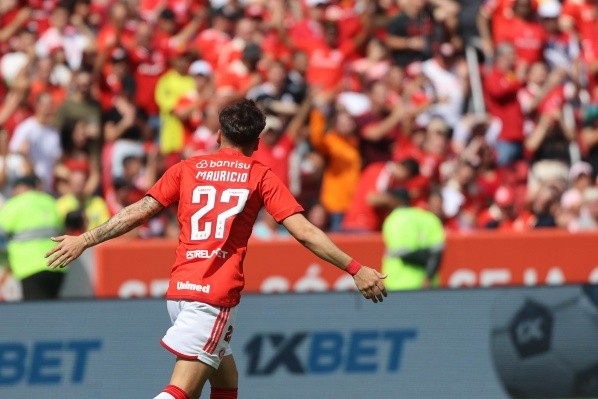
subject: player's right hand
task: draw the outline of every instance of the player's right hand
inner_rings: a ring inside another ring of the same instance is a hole
[[[360,270],[354,275],[354,280],[357,287],[364,297],[371,300],[375,303],[382,302],[383,298],[387,296],[387,292],[383,280],[388,276],[381,273],[374,269],[367,266],[362,266]]]

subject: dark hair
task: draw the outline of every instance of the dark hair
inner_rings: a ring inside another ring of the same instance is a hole
[[[418,176],[420,172],[419,168],[419,164],[416,159],[412,158],[407,158],[399,162],[402,165],[409,171],[410,177]]]
[[[259,109],[254,101],[245,99],[230,104],[223,108],[220,113],[219,118],[222,133],[232,144],[243,146],[254,143],[265,128],[265,114]]]

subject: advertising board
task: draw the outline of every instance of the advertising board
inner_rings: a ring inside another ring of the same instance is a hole
[[[598,396],[598,291],[594,286],[562,286],[401,292],[392,292],[381,305],[366,302],[357,293],[246,295],[241,303],[232,341],[240,378],[240,398],[383,398],[495,399],[518,398],[588,398]],[[158,299],[75,301],[3,304],[0,311],[0,399],[76,399],[152,398],[168,383],[174,358],[158,344],[169,323],[164,301]]]

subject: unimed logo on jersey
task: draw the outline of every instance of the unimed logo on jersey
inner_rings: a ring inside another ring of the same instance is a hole
[[[177,290],[189,290],[206,293],[209,293],[211,288],[210,284],[204,285],[196,284],[188,282],[190,281],[182,282],[178,281],[176,287],[177,285]]]
[[[269,375],[282,371],[292,374],[329,374],[337,372],[358,373],[373,373],[382,372],[395,373],[399,371],[405,347],[417,338],[417,330],[412,328],[403,329],[375,330],[357,330],[349,332],[329,331],[299,332],[291,334],[279,333],[262,333],[253,335],[243,349],[248,357],[246,374],[250,376]]]
[[[88,376],[87,367],[96,352],[102,349],[102,342],[98,339],[74,339],[72,340],[42,340],[36,341],[31,344],[17,341],[13,342],[0,342],[0,386],[12,386],[21,383],[32,385],[56,385],[68,383],[73,384],[82,384]]]

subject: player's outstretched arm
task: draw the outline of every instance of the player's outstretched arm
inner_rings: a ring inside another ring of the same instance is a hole
[[[45,258],[50,258],[47,263],[47,266],[52,269],[65,267],[71,262],[81,255],[84,250],[100,243],[119,236],[142,224],[145,220],[154,215],[164,208],[157,200],[147,194],[144,198],[124,208],[103,224],[85,233],[78,236],[70,236],[66,235],[50,238],[54,241],[59,243],[45,254]]]
[[[365,298],[371,300],[375,303],[383,301],[383,297],[388,296],[383,281],[387,277],[373,268],[358,265],[353,259],[334,244],[326,234],[311,223],[301,214],[295,214],[283,220],[282,223],[288,231],[292,234],[294,238],[320,258],[353,275],[356,286]]]

